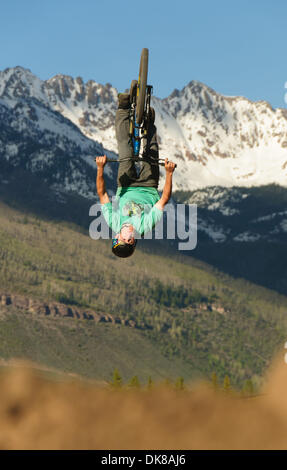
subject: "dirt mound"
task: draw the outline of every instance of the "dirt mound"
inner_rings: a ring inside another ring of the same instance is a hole
[[[0,374],[0,449],[287,449],[287,367],[281,356],[269,372],[267,384],[261,396],[246,399],[221,392],[214,392],[208,384],[199,384],[190,390],[177,391],[164,387],[156,387],[151,390],[124,390],[116,391],[76,379],[64,381],[60,383],[44,377],[30,367],[10,367]]]

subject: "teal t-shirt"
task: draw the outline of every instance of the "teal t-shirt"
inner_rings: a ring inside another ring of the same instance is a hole
[[[119,187],[116,192],[115,205],[110,202],[102,205],[102,212],[107,223],[115,233],[118,233],[124,223],[132,224],[140,235],[150,231],[162,217],[163,211],[154,206],[160,198],[158,191],[154,188],[148,187]]]

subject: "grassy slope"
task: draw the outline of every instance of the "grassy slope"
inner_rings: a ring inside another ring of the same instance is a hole
[[[119,330],[106,330],[101,326],[101,331],[109,331],[110,348],[99,348],[98,354],[102,377],[109,375],[117,360],[122,373],[126,375],[141,374],[142,367],[145,371],[142,376],[152,375],[157,356],[159,366],[165,375],[171,366],[170,376],[180,375],[173,367],[177,360],[181,362],[180,373],[184,371],[186,378],[192,376],[194,371],[200,370],[208,376],[215,370],[222,380],[225,374],[230,374],[233,384],[240,385],[251,376],[256,383],[275,351],[287,337],[287,325],[286,321],[287,299],[283,296],[240,279],[235,280],[209,267],[203,263],[179,255],[161,256],[137,249],[136,255],[126,260],[117,259],[111,254],[109,241],[92,241],[85,233],[63,223],[47,222],[30,215],[25,215],[2,204],[0,208],[0,276],[2,289],[26,294],[48,300],[53,300],[63,295],[72,303],[89,306],[98,311],[116,314],[124,318],[135,319],[143,331],[134,331],[123,328]],[[58,366],[82,371],[88,375],[99,374],[90,366],[83,367],[83,349],[78,347],[78,331],[71,343]],[[47,325],[34,333],[35,337],[41,338],[30,359],[50,363],[53,352],[45,348],[42,340],[49,329]],[[200,294],[206,304],[212,302],[213,296],[217,296],[216,301],[230,311],[223,315],[218,313],[193,309],[193,299]],[[84,356],[96,356],[92,338],[100,329],[84,324],[83,331],[95,328]],[[151,291],[156,283],[156,291],[162,291],[162,296],[151,295]],[[180,290],[189,296],[183,301],[177,298]],[[138,357],[137,367],[127,366],[134,357]],[[16,354],[11,342],[5,354]],[[131,335],[131,348],[127,350],[127,335]],[[142,354],[138,350],[139,338],[143,341]],[[21,331],[22,317],[17,328],[17,339]],[[108,340],[103,336],[100,344],[104,345]]]
[[[181,375],[190,378],[190,368],[180,360],[169,361],[157,349],[141,332],[124,326],[99,324],[71,319],[38,318],[30,314],[21,313],[8,307],[2,307],[0,319],[0,357],[8,361],[11,357],[24,358],[49,367],[99,380],[111,380],[114,368],[118,368],[124,380],[128,380],[134,375],[138,375],[140,380],[146,382],[149,376],[156,380],[162,380],[168,377],[174,379]]]

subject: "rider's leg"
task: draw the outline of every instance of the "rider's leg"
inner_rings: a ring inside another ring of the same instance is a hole
[[[148,187],[153,187],[157,188],[159,180],[159,165],[152,165],[147,161],[143,161],[141,170],[138,177],[136,184],[137,186]],[[158,146],[157,137],[156,127],[154,123],[154,117],[155,117],[153,108],[151,108],[152,117],[150,121],[150,125],[148,130],[147,137],[143,139],[143,145],[144,155],[151,158],[155,160],[159,158]]]
[[[116,136],[118,145],[119,159],[118,177],[117,180],[118,186],[123,187],[127,187],[131,185],[136,180],[137,176],[136,170],[133,157],[133,147],[131,139],[129,135],[129,111],[130,113],[129,94],[119,94],[119,105],[116,114],[115,124],[116,132]]]

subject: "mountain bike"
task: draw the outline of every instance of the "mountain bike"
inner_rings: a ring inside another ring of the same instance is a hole
[[[150,104],[153,88],[151,85],[147,85],[148,65],[149,52],[147,48],[143,48],[141,54],[138,80],[132,80],[130,88],[130,130],[129,132],[132,139],[133,147],[133,156],[135,161],[147,161],[151,164],[165,166],[165,160],[161,158],[155,159],[147,155],[148,153],[148,148],[144,154],[144,152],[140,153],[142,139],[146,137],[152,116]],[[107,162],[119,162],[119,159],[107,159]]]

